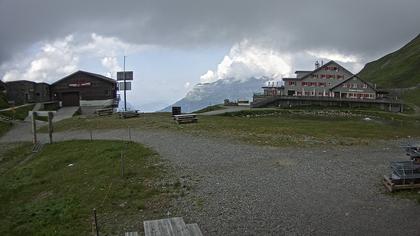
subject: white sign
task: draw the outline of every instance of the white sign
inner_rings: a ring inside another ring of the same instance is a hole
[[[77,83],[68,84],[69,87],[84,87],[91,86],[91,82],[75,82]]]
[[[125,71],[125,80],[133,80],[133,71]],[[118,81],[123,80],[124,80],[124,72],[117,72],[117,79]]]
[[[127,90],[131,90],[131,82],[125,82],[126,86],[124,86],[124,82],[118,82],[118,87],[120,91]]]

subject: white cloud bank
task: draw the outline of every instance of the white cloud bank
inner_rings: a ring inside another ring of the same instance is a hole
[[[247,40],[241,42],[234,45],[229,52],[218,65],[216,71],[210,70],[208,71],[200,77],[200,83],[210,83],[222,79],[226,79],[245,80],[251,77],[257,77],[267,76],[276,79],[281,79],[282,77],[289,76],[291,72],[291,57],[287,54],[282,54],[279,52],[273,50],[250,44]]]
[[[23,80],[27,80],[39,82],[52,82],[79,69],[80,58],[86,58],[90,57],[97,58],[106,71],[108,76],[114,75],[118,71],[122,69],[118,62],[117,57],[138,52],[148,46],[135,45],[124,42],[117,38],[113,37],[106,37],[92,33],[87,40],[79,40],[78,42],[72,34],[64,38],[57,39],[51,42],[42,42],[39,51],[25,58],[17,58],[12,62],[2,65],[2,69],[5,71],[2,80],[4,81]]]

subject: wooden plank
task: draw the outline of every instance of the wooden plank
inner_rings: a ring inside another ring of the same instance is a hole
[[[192,223],[194,224],[187,224],[186,226],[190,236],[203,236],[203,235],[197,223]]]
[[[413,184],[397,184],[393,183],[391,179],[387,176],[384,176],[383,183],[386,188],[391,192],[392,192],[395,190],[412,189],[416,189],[420,188],[420,183],[416,184],[412,183]]]
[[[182,217],[174,217],[176,218],[162,219],[158,220],[144,221],[144,225],[145,235],[148,236],[188,236],[189,232],[186,227],[185,223]]]
[[[390,179],[389,178],[389,177],[384,175],[383,183],[385,187],[390,191],[388,192],[392,192],[393,190],[393,185],[394,185]]]
[[[125,232],[125,236],[138,236],[138,232]]]

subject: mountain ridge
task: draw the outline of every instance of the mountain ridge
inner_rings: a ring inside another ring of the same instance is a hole
[[[420,33],[416,37],[399,49],[380,58],[374,61],[367,63],[361,71],[357,75],[364,79],[381,87],[386,88],[405,88],[414,87],[420,84]]]
[[[166,107],[159,111],[170,112],[172,106],[182,106],[182,112],[191,112],[209,106],[223,103],[225,99],[234,100],[242,99],[251,100],[254,92],[258,92],[268,81],[272,81],[273,79],[262,76],[264,77],[252,77],[246,80],[236,80],[235,78],[221,79],[211,83],[201,83],[197,84],[187,93],[185,97],[179,100],[172,105]]]

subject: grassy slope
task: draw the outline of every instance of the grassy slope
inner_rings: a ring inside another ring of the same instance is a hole
[[[30,105],[23,106],[15,109],[14,111],[12,110],[0,112],[1,115],[7,116],[13,118],[11,119],[23,120],[28,116],[28,112],[32,110],[35,105],[33,104],[28,104]]]
[[[417,89],[414,89],[403,92],[402,97],[405,102],[409,104],[413,104],[419,107],[420,107],[420,88],[415,88]]]
[[[415,86],[420,83],[420,34],[416,38],[400,49],[377,60],[367,64],[358,75],[362,78],[373,83],[375,83],[379,86],[386,88],[403,88]]]
[[[163,174],[163,167],[157,164],[159,160],[154,152],[138,144],[113,141],[69,141],[46,146],[36,157],[27,161],[23,161],[30,153],[32,145],[28,144],[23,145],[0,155],[0,235],[89,235],[92,229],[92,209],[97,208],[102,235],[121,235],[124,227],[132,228],[135,224],[137,231],[143,219],[161,216],[164,206],[169,198],[167,193],[161,192],[154,182],[159,181]],[[124,161],[125,165],[125,178],[120,177],[120,151],[128,144]]]
[[[365,143],[377,139],[391,139],[410,136],[420,137],[420,124],[418,117],[380,112],[354,111],[349,115],[342,111],[317,111],[307,112],[299,110],[288,111],[284,110],[263,110],[248,113],[244,112],[234,113],[234,117],[224,116],[199,116],[199,121],[195,124],[176,125],[168,113],[146,114],[139,118],[122,120],[115,117],[101,117],[88,119],[80,118],[73,118],[56,123],[54,128],[57,132],[66,130],[127,128],[156,129],[165,129],[199,135],[230,138],[249,143],[275,146],[294,145],[315,145],[321,143],[330,143],[346,145],[350,144]],[[372,121],[362,120],[365,116],[373,117]]]

